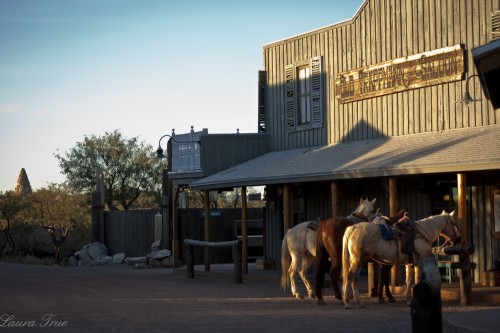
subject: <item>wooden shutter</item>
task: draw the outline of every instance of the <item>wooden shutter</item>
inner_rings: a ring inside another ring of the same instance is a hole
[[[491,40],[499,39],[500,37],[500,10],[499,10],[492,12],[491,17],[492,29]]]
[[[258,74],[258,133],[266,133],[266,87],[267,75],[266,71],[259,71]]]
[[[295,65],[289,65],[285,67],[285,103],[286,123],[286,127],[289,132],[295,130]]]
[[[315,57],[310,60],[311,76],[311,93],[312,99],[311,122],[313,128],[318,128],[323,126],[323,111],[322,84],[321,57]]]

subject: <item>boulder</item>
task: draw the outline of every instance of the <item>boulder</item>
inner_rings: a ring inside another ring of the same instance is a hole
[[[164,250],[159,250],[151,253],[151,258],[156,259],[163,259],[163,258],[171,256],[171,251],[168,249],[162,249]]]
[[[85,258],[78,261],[78,266],[89,266],[92,261],[93,260],[89,258]]]
[[[93,242],[95,243],[90,244],[88,248],[88,252],[91,258],[95,260],[96,259],[100,257],[107,256],[108,254],[108,250],[106,246],[105,245],[98,242]]]
[[[81,260],[86,258],[90,258],[90,256],[88,252],[88,248],[84,247],[79,251],[75,252],[74,255],[77,258],[75,259]]]
[[[75,256],[71,256],[68,260],[68,264],[69,266],[73,266],[73,267],[78,265],[78,260]]]
[[[137,264],[146,264],[147,262],[147,257],[127,257],[125,260],[126,263],[133,266]]]
[[[112,258],[112,263],[115,264],[122,264],[124,262],[125,258],[125,254],[123,253],[116,253],[118,254],[114,254]]]
[[[96,259],[96,261],[98,261],[102,263],[103,264],[107,264],[113,262],[113,257],[109,256],[103,256]]]
[[[153,242],[151,246],[151,252],[155,252],[161,250],[161,244],[160,240],[156,240],[158,241]]]

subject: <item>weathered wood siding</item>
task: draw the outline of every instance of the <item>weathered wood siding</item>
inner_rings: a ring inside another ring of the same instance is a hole
[[[109,254],[113,255],[117,253],[123,253],[128,257],[140,257],[145,256],[151,252],[151,246],[155,239],[154,229],[155,227],[155,216],[158,210],[131,210],[127,211],[105,211],[104,216],[105,224],[105,244],[107,245]]]
[[[471,95],[483,101],[474,103],[469,108],[454,102],[463,98],[466,77],[476,73],[470,50],[491,40],[491,13],[500,7],[499,0],[367,0],[355,15],[353,19],[298,36],[265,45],[263,52],[264,68],[267,74],[267,131],[271,136],[271,150],[277,150],[331,143],[443,130],[500,123],[500,113],[494,111],[484,96],[477,78],[470,80]],[[465,48],[466,74],[463,80],[341,104],[336,100],[335,81],[338,73],[394,59],[450,46],[462,43]],[[326,120],[323,127],[310,130],[287,132],[285,122],[285,67],[290,64],[309,59],[321,55]]]

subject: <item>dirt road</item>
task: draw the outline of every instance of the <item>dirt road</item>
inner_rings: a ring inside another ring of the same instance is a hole
[[[113,265],[94,267],[64,267],[28,265],[0,262],[0,332],[181,332],[185,333],[196,332],[277,332],[411,332],[411,319],[410,310],[401,299],[399,303],[380,305],[375,303],[375,299],[363,298],[367,308],[346,310],[327,293],[325,306],[319,306],[312,299],[298,300],[292,298],[288,290],[284,293],[275,279],[244,279],[243,284],[235,284],[232,275],[201,274],[192,279],[187,279],[184,271],[165,269],[135,269],[127,265]],[[455,303],[443,304],[443,323],[447,315],[463,310]]]

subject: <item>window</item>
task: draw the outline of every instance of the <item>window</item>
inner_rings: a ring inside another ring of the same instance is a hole
[[[311,123],[311,96],[310,89],[311,91],[310,74],[310,70],[309,66],[302,66],[298,68],[298,77],[297,92],[299,102],[298,103],[298,125],[305,125]]]
[[[285,70],[286,126],[289,131],[303,130],[311,128],[319,128],[323,126],[323,105],[322,88],[321,57],[314,57],[309,60],[286,66]]]

